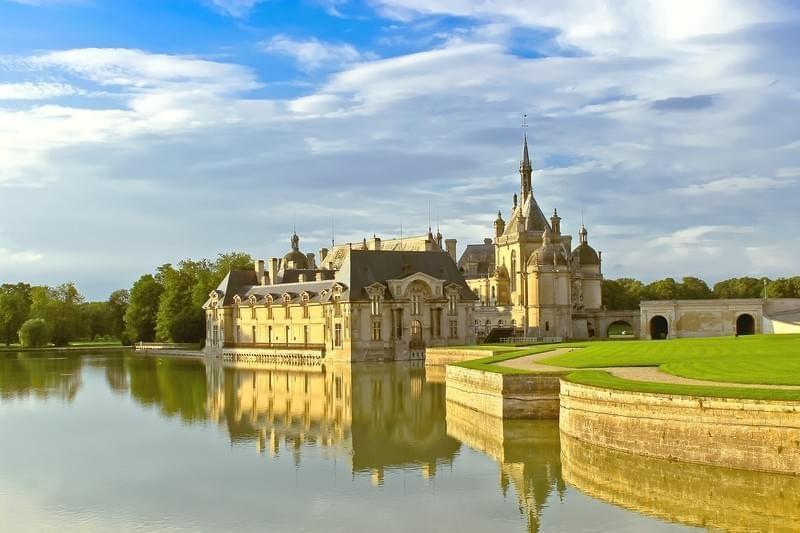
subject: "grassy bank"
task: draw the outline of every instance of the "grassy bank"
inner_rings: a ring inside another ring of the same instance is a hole
[[[800,391],[772,389],[738,388],[731,384],[772,385],[800,386],[800,335],[759,335],[761,336],[678,339],[666,341],[611,341],[566,343],[522,348],[458,364],[463,367],[504,374],[535,373],[502,366],[502,362],[527,355],[547,352],[556,348],[575,347],[580,349],[560,355],[542,359],[539,363],[563,369],[569,380],[579,383],[621,390],[700,396],[782,400],[800,400]],[[664,372],[691,379],[720,382],[720,385],[687,385],[627,380],[596,369],[632,366],[658,367]]]

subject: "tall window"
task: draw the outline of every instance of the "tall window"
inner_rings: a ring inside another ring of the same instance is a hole
[[[268,325],[267,338],[267,342],[270,344],[272,344],[273,340],[273,329],[271,325],[269,327]]]
[[[381,298],[378,294],[371,297],[371,314],[374,316],[379,316],[381,313]]]
[[[267,299],[267,319],[272,320],[273,318],[272,299],[271,297]]]
[[[339,348],[342,347],[342,325],[338,323],[334,325],[334,343],[335,347]]]
[[[290,301],[290,297],[288,295],[284,297],[284,318],[287,319],[291,318],[290,308],[289,305]]]
[[[422,340],[422,323],[418,320],[414,320],[412,323],[411,332],[413,340]]]
[[[291,331],[290,326],[285,326],[285,333],[286,343],[289,344],[291,340]]]
[[[236,318],[241,319],[241,309],[239,305],[237,303],[236,305]]]
[[[334,295],[333,300],[334,312],[334,316],[341,316],[341,312],[340,295]]]
[[[381,327],[381,320],[374,320],[372,323],[372,341],[380,341],[382,336]]]
[[[510,284],[510,288],[512,292],[516,291],[516,266],[517,262],[516,257],[516,251],[512,250],[511,257],[511,261]]]
[[[456,338],[458,335],[458,321],[456,320],[452,320],[450,321],[449,336],[451,338]]]
[[[310,316],[309,311],[309,300],[308,295],[304,295],[303,300],[303,318],[307,320]]]
[[[304,325],[303,330],[303,339],[304,345],[308,345],[310,337],[310,326],[308,325]]]
[[[216,325],[214,325],[212,331],[212,345],[214,346],[218,346],[218,337],[219,327]]]
[[[236,324],[235,335],[235,342],[240,342],[241,336],[241,326],[237,325]]]
[[[254,304],[251,304],[250,311],[251,309],[251,319],[255,320],[257,317],[256,312],[256,308]]]
[[[252,326],[251,329],[251,341],[252,343],[256,343],[256,326]]]
[[[411,308],[412,306],[411,313],[413,315],[417,315],[421,314],[421,307],[420,305],[421,297],[418,293],[411,296]]]
[[[457,310],[457,294],[451,292],[448,296],[448,308],[449,314],[453,315],[456,314]]]

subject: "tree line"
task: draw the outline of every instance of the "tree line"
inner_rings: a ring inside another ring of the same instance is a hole
[[[770,298],[800,298],[800,276],[774,279],[747,277],[732,278],[718,282],[711,287],[703,280],[695,277],[683,277],[680,282],[670,277],[647,284],[633,278],[622,278],[603,281],[603,303],[609,310],[637,309],[641,300],[707,299],[740,298],[764,298],[766,280],[766,296]]]
[[[28,347],[41,347],[51,343],[57,346],[65,346],[74,341],[113,338],[127,344],[141,341],[190,342],[202,342],[205,337],[205,319],[201,306],[230,270],[253,268],[249,254],[235,252],[219,255],[216,260],[183,260],[176,265],[166,264],[158,268],[155,273],[142,275],[129,290],[123,289],[113,291],[106,301],[87,302],[72,282],[53,287],[37,286],[21,283],[0,285],[0,342],[9,345],[19,343]]]

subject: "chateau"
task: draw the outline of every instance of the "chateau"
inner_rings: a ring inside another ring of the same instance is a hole
[[[495,239],[486,239],[482,245],[469,245],[459,260],[456,255],[456,239],[444,239],[440,233],[386,240],[377,238],[320,249],[318,265],[315,254],[301,252],[299,235],[292,234],[290,251],[282,258],[256,261],[253,270],[230,272],[204,304],[207,321],[206,351],[223,357],[259,361],[286,360],[314,361],[318,359],[352,361],[423,359],[426,347],[470,344],[496,327],[511,327],[515,336],[549,339],[603,337],[610,323],[621,320],[636,330],[635,311],[608,313],[601,308],[601,257],[588,243],[588,231],[582,226],[577,247],[572,248],[572,237],[561,233],[561,219],[555,210],[548,221],[534,197],[528,144],[525,136],[520,167],[520,192],[514,195],[512,212],[507,223],[499,213],[494,225]]]

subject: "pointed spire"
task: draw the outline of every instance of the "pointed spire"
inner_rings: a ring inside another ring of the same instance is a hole
[[[520,163],[519,169],[521,182],[520,190],[521,194],[521,201],[524,205],[531,193],[531,182],[532,166],[530,160],[527,139],[527,128],[528,126],[526,113],[523,117],[523,157]]]
[[[582,222],[581,227],[579,233],[579,239],[581,244],[587,244],[588,242],[588,232]]]

